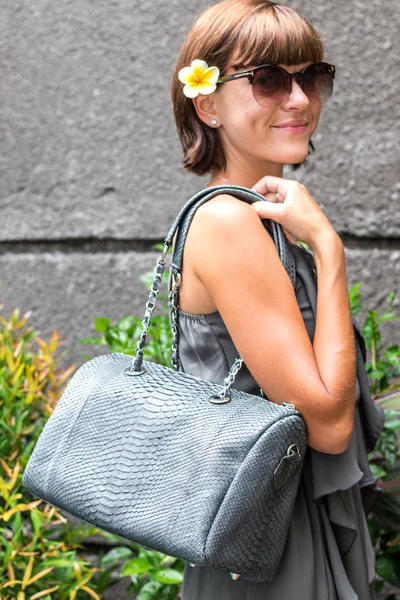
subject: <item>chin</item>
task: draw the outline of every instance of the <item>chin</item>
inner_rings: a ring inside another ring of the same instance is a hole
[[[281,161],[287,164],[293,164],[300,163],[306,160],[308,156],[309,147],[307,142],[307,146],[304,148],[300,149],[296,151],[290,151],[282,153],[283,160]]]

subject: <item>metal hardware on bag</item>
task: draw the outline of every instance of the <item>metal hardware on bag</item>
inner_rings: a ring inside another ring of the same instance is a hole
[[[190,567],[196,567],[196,564],[189,562]]]
[[[132,365],[129,367],[127,367],[124,371],[125,374],[131,376],[136,376],[141,375],[147,371],[145,370],[142,366],[140,371],[135,371]]]
[[[283,402],[282,405],[283,406],[291,408],[295,410],[296,410],[295,407],[295,405],[291,403],[289,403]]]
[[[260,387],[260,396],[265,399],[266,399],[266,396],[265,396],[263,391]]]
[[[233,580],[237,580],[240,576],[240,574],[233,573],[231,572],[230,574]]]
[[[222,393],[213,395],[209,398],[210,402],[216,403],[220,403],[227,402],[231,399],[228,395],[228,392],[235,379],[235,378],[243,363],[243,359],[238,355],[230,369],[230,370],[226,378],[224,380]],[[211,398],[219,398],[219,401],[215,400],[211,400]]]
[[[180,274],[173,275],[173,282],[168,294],[168,304],[171,310],[171,322],[172,344],[172,368],[179,372],[180,366],[180,362],[178,346],[178,339],[179,335],[178,330],[178,323],[177,302],[178,294],[177,290],[180,284]],[[178,281],[176,281],[176,276],[179,275]]]
[[[230,396],[221,396],[217,394],[216,394],[207,399],[212,403],[215,404],[219,404],[226,403],[232,400]]]
[[[295,443],[293,444],[291,444],[287,450],[287,455],[290,456],[297,454],[299,454],[299,449],[297,444]]]
[[[175,273],[177,274],[172,274],[172,291],[174,291],[180,286],[181,280],[181,274],[179,273]]]

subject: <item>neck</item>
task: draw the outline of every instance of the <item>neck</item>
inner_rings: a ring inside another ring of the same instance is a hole
[[[283,165],[279,163],[270,163],[270,167],[266,169],[246,168],[242,168],[237,165],[228,165],[225,170],[218,170],[211,171],[211,175],[209,181],[213,185],[230,184],[251,188],[264,176],[269,175],[282,178],[283,176]]]

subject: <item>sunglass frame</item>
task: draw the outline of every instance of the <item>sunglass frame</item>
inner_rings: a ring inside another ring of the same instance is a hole
[[[326,68],[326,72],[330,74],[333,80],[335,78],[336,66],[332,64],[322,61],[318,62],[312,63],[300,71],[291,73],[282,67],[272,63],[267,63],[246,71],[238,73],[227,75],[219,78],[216,85],[242,78],[247,77],[252,85],[255,73],[266,67],[273,67],[279,70],[289,79],[290,85],[289,95],[292,90],[292,79],[299,78],[301,87],[303,90],[304,74],[310,67],[323,66]]]

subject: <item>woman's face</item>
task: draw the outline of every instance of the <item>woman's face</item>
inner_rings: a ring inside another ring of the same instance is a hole
[[[311,103],[295,79],[292,83],[292,92],[283,103],[277,106],[275,101],[271,100],[270,106],[261,106],[254,98],[251,85],[246,77],[219,85],[216,91],[212,94],[218,122],[219,131],[227,161],[236,164],[244,160],[254,167],[264,170],[269,162],[285,164],[299,163],[306,159],[308,154],[309,142],[318,124],[321,108],[320,104]],[[306,126],[301,129],[292,129],[281,127],[284,123],[293,120],[306,120]],[[311,63],[306,62],[298,65],[278,65],[290,72],[300,71]],[[227,74],[238,72],[231,69]]]

